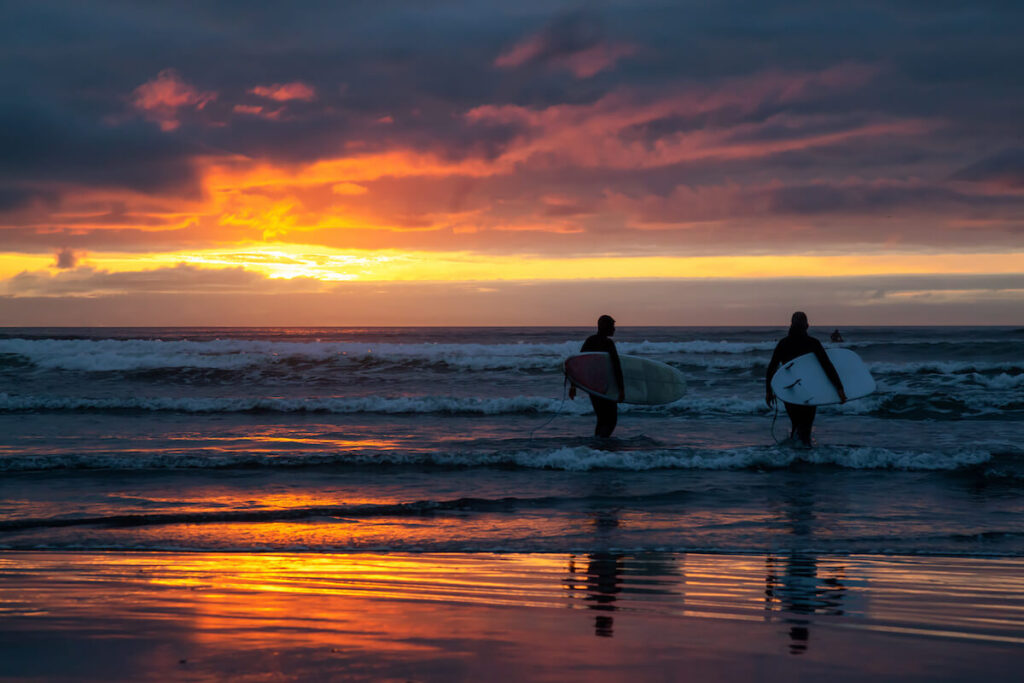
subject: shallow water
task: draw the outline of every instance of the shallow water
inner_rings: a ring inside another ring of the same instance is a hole
[[[593,440],[589,402],[565,400],[560,364],[591,330],[566,328],[248,329],[39,330],[7,328],[0,341],[0,548],[254,551],[635,552],[662,550],[724,553],[780,551],[1004,557],[1024,557],[1024,462],[1020,436],[1024,425],[1024,328],[847,328],[845,346],[862,355],[879,383],[876,395],[819,411],[815,448],[807,452],[776,445],[789,426],[763,404],[763,373],[775,341],[785,330],[762,328],[622,328],[616,337],[620,350],[666,361],[687,374],[691,392],[675,404],[653,407],[623,406],[615,439]]]

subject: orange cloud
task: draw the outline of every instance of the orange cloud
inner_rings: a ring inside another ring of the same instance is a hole
[[[162,71],[152,80],[137,87],[133,93],[132,103],[146,118],[159,124],[161,130],[170,131],[177,129],[180,125],[178,114],[179,110],[185,108],[203,109],[210,102],[216,99],[218,94],[212,91],[200,91],[182,79],[176,70],[168,68]]]
[[[601,44],[575,54],[565,59],[565,65],[577,78],[588,78],[613,66],[621,58],[632,55],[637,51],[636,47],[626,44]]]
[[[484,105],[472,109],[465,115],[468,122],[486,125],[515,125],[525,130],[497,161],[509,165],[534,162],[545,166],[571,166],[628,169],[652,168],[696,160],[757,158],[778,153],[837,144],[852,139],[896,135],[905,136],[930,132],[937,124],[921,119],[883,119],[845,124],[841,116],[781,113],[764,120],[746,121],[741,114],[754,112],[765,105],[796,101],[845,90],[869,81],[876,70],[858,65],[844,65],[820,72],[791,74],[769,72],[731,81],[712,89],[696,84],[680,92],[646,100],[640,93],[626,90],[616,91],[592,103],[557,105],[537,110],[518,105]],[[733,123],[682,125],[646,139],[642,133],[666,122],[700,121],[717,113]],[[789,137],[770,137],[765,131],[774,126],[791,130]]]
[[[983,203],[931,181],[819,178],[812,169],[797,179],[777,180],[767,173],[750,173],[748,167],[768,168],[763,160],[777,154],[855,143],[873,149],[897,137],[901,142],[936,125],[924,120],[818,114],[820,107],[776,107],[779,101],[801,101],[845,90],[873,77],[874,69],[849,65],[812,73],[765,72],[712,87],[693,84],[664,94],[624,88],[589,103],[534,108],[489,104],[465,112],[463,122],[497,129],[504,138],[493,155],[476,155],[438,143],[428,151],[409,147],[399,132],[359,137],[361,143],[306,163],[208,152],[190,159],[202,190],[185,197],[154,197],[142,190],[67,188],[59,205],[32,205],[0,218],[0,229],[10,220],[9,241],[51,251],[65,247],[80,249],[173,250],[265,242],[314,244],[346,249],[404,249],[583,255],[626,250],[634,254],[719,254],[726,250],[761,251],[766,240],[781,252],[816,245],[904,243],[959,246],[969,233],[989,246],[1009,243],[1022,206],[999,198]],[[146,90],[149,105],[201,106],[202,99],[165,73],[163,89]],[[235,114],[271,118],[287,104],[235,104]],[[973,220],[970,232],[954,223]]]
[[[366,187],[355,183],[345,182],[333,184],[332,189],[333,193],[341,195],[359,195],[366,194],[368,191]]]
[[[293,100],[306,101],[312,101],[316,96],[315,89],[311,86],[297,81],[295,82],[252,87],[248,92],[255,95],[281,102]]]
[[[498,56],[495,60],[494,65],[500,68],[514,68],[522,65],[535,58],[540,54],[544,47],[539,36],[535,36],[519,43],[506,52]]]
[[[550,59],[552,66],[565,68],[578,78],[588,78],[615,65],[621,58],[632,55],[637,51],[637,47],[627,44],[609,44],[601,43],[579,51]],[[500,68],[515,68],[532,61],[541,56],[548,47],[542,36],[534,36],[514,46],[495,60],[494,65]]]
[[[252,105],[238,104],[233,107],[234,112],[240,114],[255,116],[272,120],[278,120],[283,112],[283,108],[268,110],[262,106],[258,105]]]
[[[538,64],[551,69],[566,69],[578,78],[588,78],[615,65],[617,61],[638,51],[634,45],[610,42],[607,38],[599,17],[586,11],[576,11],[557,17],[539,31],[523,39],[495,59],[494,64],[497,68],[510,69],[529,64]]]

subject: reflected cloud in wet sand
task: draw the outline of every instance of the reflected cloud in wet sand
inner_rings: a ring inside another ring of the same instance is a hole
[[[183,669],[200,678],[278,673],[287,677],[339,675],[355,678],[463,679],[482,674],[500,679],[647,676],[685,666],[689,672],[740,679],[769,663],[779,675],[897,676],[927,680],[956,678],[983,665],[991,681],[1007,677],[1024,651],[1024,566],[1020,560],[716,555],[604,552],[579,555],[387,554],[9,553],[0,556],[0,646],[6,677],[159,678]],[[901,656],[897,662],[887,658],[898,637]]]

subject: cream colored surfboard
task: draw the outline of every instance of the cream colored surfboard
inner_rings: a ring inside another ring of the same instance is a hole
[[[686,378],[676,369],[662,362],[636,356],[620,355],[625,391],[625,403],[647,405],[655,405],[669,403],[679,399],[686,393]],[[609,354],[602,352],[587,352],[570,357],[564,364],[566,374],[573,384],[593,395],[617,401],[619,393]]]

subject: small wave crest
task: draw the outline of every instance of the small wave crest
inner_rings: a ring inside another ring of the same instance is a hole
[[[234,339],[207,341],[40,339],[0,339],[0,355],[19,362],[28,362],[39,368],[91,372],[122,372],[180,368],[209,368],[232,370],[292,362],[366,364],[437,365],[466,370],[536,369],[558,370],[561,360],[579,351],[579,342],[494,344],[465,343],[461,344],[421,343],[289,342]],[[620,342],[620,353],[660,357],[678,354],[731,355],[770,351],[774,342],[752,343],[697,340],[677,342]]]
[[[805,464],[863,470],[951,471],[988,464],[994,457],[992,450],[981,447],[928,451],[849,445],[826,445],[807,450],[778,446],[754,446],[720,449],[686,447],[670,448],[606,450],[586,445],[483,452],[447,451],[414,452],[397,449],[383,452],[354,450],[312,453],[164,453],[154,452],[61,454],[57,455],[11,455],[0,458],[0,471],[58,470],[62,469],[139,470],[226,469],[259,467],[400,466],[462,468],[492,467],[559,470],[577,472],[597,470],[647,471],[660,469],[699,470],[779,469]]]
[[[489,398],[434,396],[381,397],[377,396],[287,398],[277,397],[149,397],[129,396],[110,398],[93,398],[58,396],[11,395],[0,392],[0,412],[39,411],[161,411],[190,413],[297,412],[348,414],[358,413],[484,415],[550,413],[561,409],[565,413],[584,414],[590,410],[589,404],[581,401],[572,403],[550,398],[525,396],[505,398]]]
[[[0,393],[0,413],[56,411],[67,412],[172,412],[196,414],[283,413],[419,415],[479,416],[538,415],[548,414],[585,415],[592,413],[587,400],[572,401],[542,396],[485,397],[429,395],[395,396],[322,396],[300,397],[258,396],[139,396],[91,397]],[[967,416],[996,415],[1014,416],[1024,412],[1024,401],[1004,394],[977,392],[960,394],[944,393],[916,393],[908,389],[888,390],[841,405],[822,406],[820,410],[825,414],[864,415],[905,419],[957,419]],[[625,414],[690,417],[705,415],[764,415],[772,413],[761,398],[730,396],[690,396],[672,403],[655,406],[620,404],[619,412]]]
[[[917,361],[897,363],[889,362],[873,362],[868,364],[870,371],[874,374],[913,375],[957,375],[973,373],[1007,373],[1014,375],[1024,373],[1024,363],[1018,362],[985,362],[975,359],[962,361],[944,360]]]
[[[354,373],[411,372],[423,371],[560,374],[563,360],[579,350],[579,342],[498,344],[466,343],[410,343],[300,342],[230,339],[206,341],[126,339],[10,339],[0,339],[0,369],[19,374],[36,371],[97,373],[156,381],[229,384],[264,381],[287,384],[311,384],[335,382]],[[619,352],[663,360],[689,374],[727,377],[761,373],[775,342],[741,342],[693,340],[676,342],[619,342]],[[976,381],[994,390],[1021,389],[1024,364],[1014,360],[944,359],[889,361],[866,359],[872,374],[897,380],[913,377],[932,377],[939,381],[963,381],[963,376],[979,376]]]

